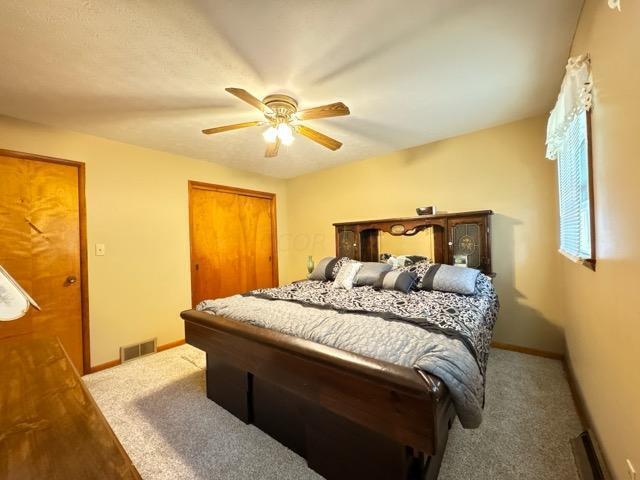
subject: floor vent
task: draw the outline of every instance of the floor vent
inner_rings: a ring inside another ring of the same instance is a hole
[[[157,351],[157,338],[155,338],[150,340],[140,343],[120,347],[120,359],[122,363],[132,360],[136,358],[154,353]]]
[[[571,440],[571,444],[580,479],[583,480],[607,480],[610,478],[607,473],[598,445],[591,431],[587,430],[575,438]]]

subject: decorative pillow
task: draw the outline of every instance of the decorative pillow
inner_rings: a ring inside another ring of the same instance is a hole
[[[380,257],[383,262],[390,264],[394,268],[405,267],[419,263],[425,261],[430,262],[430,258],[418,255],[406,255],[396,256],[388,254],[382,254]]]
[[[317,263],[312,273],[308,277],[309,280],[318,280],[323,281],[334,280],[341,266],[349,260],[347,257],[325,257]]]
[[[405,260],[405,265],[403,266],[407,266],[410,264],[415,264],[426,261],[430,263],[431,261],[429,258],[421,255],[407,255],[403,257],[407,260]]]
[[[364,262],[357,274],[353,283],[354,286],[362,286],[366,285],[373,286],[382,273],[388,272],[392,268],[390,264],[375,262]]]
[[[418,289],[422,288],[422,283],[424,276],[427,272],[432,264],[429,260],[423,260],[411,265],[401,267],[397,270],[411,272],[416,273],[417,279],[416,283],[414,287]]]
[[[417,275],[413,272],[402,271],[399,269],[395,269],[386,272],[380,275],[380,276],[373,286],[376,289],[395,290],[408,293],[417,280]]]
[[[390,265],[393,269],[395,269],[401,266],[400,262],[397,256],[389,255],[383,261]]]
[[[348,290],[353,288],[354,280],[356,276],[361,268],[363,264],[361,262],[353,261],[348,261],[341,266],[337,274],[332,286],[333,288],[342,289],[346,289]]]
[[[470,295],[475,293],[476,281],[480,271],[472,268],[457,267],[443,264],[432,264],[427,271],[422,280],[420,288],[424,290],[436,290],[446,292]]]
[[[339,271],[343,265],[351,261],[351,259],[347,257],[341,257],[337,259],[337,261],[333,267],[333,269],[331,275],[331,280],[335,279]]]

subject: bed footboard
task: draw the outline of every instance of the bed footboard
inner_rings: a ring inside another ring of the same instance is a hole
[[[280,333],[189,309],[181,314],[185,322],[185,336],[188,343],[207,352],[207,396],[245,422],[254,424],[305,458],[310,467],[330,480],[359,478],[378,479],[436,479],[450,426],[455,414],[447,389],[439,379],[415,370],[372,359]]]

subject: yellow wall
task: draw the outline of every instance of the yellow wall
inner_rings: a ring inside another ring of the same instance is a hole
[[[502,299],[502,312],[496,330],[496,340],[554,351],[563,350],[562,328],[555,286],[557,268],[554,163],[543,161],[544,118],[530,119],[381,157],[365,160],[285,181],[234,170],[211,163],[0,116],[0,147],[86,162],[88,251],[92,365],[116,359],[119,346],[157,336],[160,344],[183,338],[182,322],[176,314],[190,305],[187,183],[189,179],[276,192],[278,200],[279,268],[282,282],[304,277],[307,254],[317,259],[334,253],[333,221],[413,215],[415,206],[434,204],[441,210],[458,211],[492,208],[496,213],[493,220],[494,269],[498,274],[496,284]],[[106,243],[107,254],[103,258],[94,256],[94,243]]]
[[[572,51],[572,56],[588,52],[591,56],[595,90],[592,117],[592,142],[594,166],[597,265],[596,273],[568,261],[561,262],[567,291],[566,333],[568,353],[590,416],[615,478],[627,478],[625,461],[628,457],[640,471],[640,318],[640,276],[640,257],[637,246],[640,235],[640,25],[640,2],[622,0],[622,12],[610,10],[605,0],[587,0],[579,24]]]
[[[12,119],[0,116],[0,148],[15,150],[86,162],[86,188],[89,285],[92,366],[118,358],[118,347],[157,336],[160,344],[184,338],[183,324],[177,313],[190,307],[190,270],[188,228],[188,179],[273,192],[277,194],[278,223],[279,234],[286,237],[283,219],[286,215],[286,194],[284,181],[239,171],[211,163]],[[94,243],[106,243],[106,255],[100,258],[94,255]],[[285,268],[281,255],[280,267]]]
[[[545,118],[538,117],[402,151],[386,156],[364,160],[295,178],[288,182],[289,265],[286,280],[293,280],[304,276],[307,255],[313,255],[316,260],[335,253],[333,222],[415,215],[416,206],[435,204],[439,210],[452,212],[486,209],[494,210],[492,239],[494,269],[497,273],[496,283],[502,306],[495,334],[498,341],[558,352],[563,352],[562,317],[557,278],[561,259],[557,254],[557,217],[555,177],[555,163],[544,160]]]

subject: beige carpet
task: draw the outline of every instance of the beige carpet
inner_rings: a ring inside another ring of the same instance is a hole
[[[204,353],[186,345],[83,377],[93,395],[144,479],[222,479],[301,480],[322,478],[306,467],[304,460],[253,426],[245,424],[206,398],[204,391]],[[493,349],[488,370],[485,417],[482,426],[475,430],[463,430],[457,422],[452,430],[440,476],[441,480],[527,479],[564,480],[577,478],[568,440],[582,431],[560,361]]]

